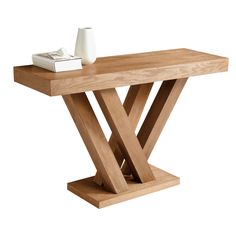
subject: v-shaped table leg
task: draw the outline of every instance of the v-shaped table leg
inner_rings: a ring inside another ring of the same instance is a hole
[[[123,104],[123,106],[129,118],[130,122],[133,126],[134,131],[135,130],[143,111],[145,105],[151,90],[153,83],[146,83],[148,84],[136,85],[130,86],[127,95]],[[124,156],[121,151],[114,134],[112,134],[109,140],[109,143],[118,163],[120,167],[121,166],[124,160]],[[101,175],[97,172],[94,178],[94,180],[97,184],[102,185],[103,181]]]
[[[146,157],[148,159],[162,131],[176,103],[178,98],[181,93],[183,88],[187,81],[187,77],[182,79],[164,81],[161,86],[145,119],[139,131],[137,136],[140,143],[142,147]],[[129,165],[125,162],[122,168],[124,174],[130,174]]]
[[[96,97],[111,128],[113,132],[112,145],[107,142],[85,93],[63,96],[63,97],[88,150],[93,161],[104,184],[105,189],[94,182],[94,177],[92,177],[68,183],[68,190],[74,193],[97,207],[103,207],[126,200],[149,193],[179,184],[179,178],[155,167],[149,166],[147,160],[168,118],[187,79],[164,81],[157,95],[139,132],[137,138],[134,132],[134,126],[129,119],[136,111],[131,109],[128,115],[121,103],[115,89],[108,89],[95,92]],[[125,157],[124,167],[127,173],[131,173],[136,181],[142,182],[142,184],[133,181],[133,178],[124,177],[113,153],[114,149],[120,151],[121,159],[119,164],[123,161],[122,157]]]
[[[115,89],[107,89],[105,90],[93,91],[111,129],[117,140],[122,152],[131,169],[134,179],[142,183],[150,181],[155,180],[155,178],[149,165],[147,162],[145,155],[136,136],[132,125],[128,117],[124,108],[121,103],[118,95]]]
[[[114,155],[109,145],[101,128],[90,104],[85,93],[78,93],[80,94],[64,95],[63,98],[79,131],[83,140],[94,163],[97,169],[102,176],[103,181],[106,188],[112,192],[117,193],[122,192],[128,189],[128,187],[124,177],[123,176],[119,166],[115,159]]]

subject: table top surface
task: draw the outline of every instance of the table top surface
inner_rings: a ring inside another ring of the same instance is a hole
[[[179,49],[132,54],[97,58],[95,64],[83,66],[82,70],[55,73],[32,65],[14,67],[14,81],[51,96],[63,95],[98,90],[153,82],[167,80],[183,78],[193,76],[219,72],[227,71],[228,67],[228,60],[227,58],[205,53],[183,48],[184,49]]]

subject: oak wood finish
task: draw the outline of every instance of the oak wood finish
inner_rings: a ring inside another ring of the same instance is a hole
[[[186,49],[170,50],[108,57],[98,58],[95,64],[84,66],[83,70],[55,73],[33,66],[26,66],[14,67],[14,80],[19,83],[51,96],[62,95],[65,102],[78,129],[98,172],[95,180],[99,185],[94,182],[94,177],[69,183],[68,189],[87,201],[100,208],[106,206],[162,189],[179,184],[179,178],[157,168],[151,167],[147,162],[151,152],[189,76],[199,75],[227,71],[228,63],[227,58]],[[111,139],[107,141],[86,95],[85,91],[93,91],[112,131]],[[153,82],[163,81],[158,93],[137,135],[134,134]],[[115,88],[122,86],[131,86],[125,101],[122,105]]]
[[[164,81],[161,86],[154,100],[137,136],[141,146],[142,147],[146,157],[148,159],[162,131],[170,115],[171,111],[172,111],[183,88],[187,81],[187,78],[183,78],[183,79]],[[123,173],[130,174],[130,170],[128,165],[124,162],[123,169]]]
[[[79,131],[94,163],[97,169],[102,176],[106,188],[115,193],[119,193],[128,189],[128,187],[120,169],[115,159],[113,152],[108,144],[100,126],[85,93],[81,93],[79,94],[62,96]]]
[[[170,114],[174,107],[182,91],[182,90],[186,83],[188,78],[183,78],[183,79],[164,81],[159,91],[156,96],[152,105],[145,119],[143,124],[140,129],[138,133],[138,138],[146,157],[148,158],[156,143],[170,115]]]
[[[27,86],[51,96],[71,94],[89,91],[105,89],[138,84],[148,83],[158,81],[170,80],[205,74],[227,71],[228,65],[228,60],[227,58],[200,52],[187,49],[173,49],[175,50],[170,50],[133,54],[98,58],[94,64],[85,66],[80,70],[68,72],[53,73],[35,66],[22,66],[14,68],[14,80],[17,82]]]
[[[152,166],[152,170],[155,176],[155,179],[156,180],[141,184],[137,183],[127,176],[126,178],[128,185],[128,191],[122,193],[114,194],[104,191],[103,187],[96,184],[93,180],[94,177],[92,177],[69,183],[67,187],[69,191],[70,191],[98,208],[102,208],[111,205],[131,199],[144,195],[161,190],[177,185],[181,182],[179,178],[160,169]]]
[[[93,91],[101,108],[113,133],[118,141],[120,148],[124,154],[124,156],[130,167],[133,175],[136,180],[142,182],[142,183],[154,180],[153,174],[146,160],[146,158],[136,136],[133,128],[121,102],[115,89],[109,89],[105,90]]]
[[[143,111],[145,105],[151,90],[153,83],[149,83],[147,84],[146,84],[130,86],[127,95],[123,104],[123,106],[129,118],[131,125],[133,125],[134,130],[135,130]],[[121,166],[124,160],[123,154],[120,150],[119,146],[113,133],[109,139],[109,143],[113,151],[119,166]],[[97,172],[94,178],[94,180],[97,184],[102,185],[102,180],[101,175]]]

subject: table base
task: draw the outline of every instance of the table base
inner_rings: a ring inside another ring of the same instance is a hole
[[[111,205],[124,201],[131,199],[147,194],[161,190],[170,187],[177,185],[181,182],[179,178],[156,167],[150,165],[156,180],[145,183],[139,183],[132,181],[131,177],[125,177],[128,185],[128,190],[117,194],[111,193],[107,191],[101,186],[97,185],[94,181],[94,177],[91,177],[80,180],[74,182],[68,183],[67,188],[70,191],[85,200],[98,208],[102,208]]]

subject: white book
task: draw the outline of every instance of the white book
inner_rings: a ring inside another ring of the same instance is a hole
[[[56,72],[69,71],[82,69],[81,57],[72,56],[68,56],[65,58],[59,56],[55,59],[51,56],[53,52],[50,53],[33,54],[32,56],[32,60],[34,65],[51,71]]]

